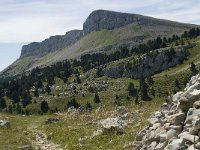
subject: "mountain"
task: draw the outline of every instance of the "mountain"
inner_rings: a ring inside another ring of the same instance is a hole
[[[53,36],[41,42],[34,42],[23,46],[22,49],[20,58],[7,68],[1,72],[1,76],[11,76],[19,74],[27,71],[39,66],[44,66],[53,64],[53,63],[67,59],[78,58],[82,55],[88,53],[95,53],[119,50],[119,47],[126,46],[130,49],[134,47],[138,46],[138,43],[144,43],[159,36],[162,37],[169,37],[173,35],[173,34],[178,35],[182,34],[186,30],[196,26],[194,25],[176,22],[144,16],[136,14],[132,14],[116,12],[104,10],[96,10],[91,13],[86,20],[83,25],[83,30],[73,30],[68,32],[64,35],[59,35]]]
[[[200,26],[180,23],[132,14],[120,13],[101,10],[93,11],[84,24],[83,30],[74,30],[60,36],[55,36],[38,43],[32,43],[24,46],[20,58],[4,71],[0,78],[0,133],[1,137],[0,144],[2,148],[9,149],[69,149],[84,150],[109,149],[113,150],[126,149],[164,149],[199,149],[199,145],[200,81],[200,75],[196,75],[200,70]],[[24,74],[15,77],[3,79],[1,77],[9,77],[20,73]]]

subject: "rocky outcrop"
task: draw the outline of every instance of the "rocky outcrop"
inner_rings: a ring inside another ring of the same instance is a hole
[[[0,120],[0,128],[5,128],[3,127],[7,128],[10,127],[10,122],[5,120]]]
[[[137,134],[136,139],[133,145],[135,150],[142,150],[146,149],[155,150],[177,150],[181,149],[186,150],[186,149],[190,150],[200,149],[200,143],[199,139],[200,135],[200,111],[199,107],[200,89],[200,74],[192,77],[190,81],[187,85],[184,91],[178,93],[172,96],[172,103],[170,104],[165,103],[161,107],[160,112],[156,112],[151,115],[149,119],[149,126],[148,126]],[[188,106],[180,101],[184,99],[190,102]]]
[[[152,51],[152,52],[145,54],[139,58],[136,59],[134,56],[132,58],[121,61],[121,60],[117,62],[112,63],[109,65],[105,66],[101,74],[112,78],[127,77],[135,79],[139,79],[142,75],[144,77],[155,74],[155,73],[160,72],[171,67],[173,67],[179,64],[185,60],[187,56],[187,49],[192,47],[196,45],[195,42],[194,44],[182,46],[179,46],[173,49],[171,48],[166,48]]]
[[[94,31],[98,31],[104,29],[113,30],[111,29],[119,28],[126,25],[133,23],[141,25],[149,26],[160,25],[167,25],[172,26],[176,24],[177,25],[183,27],[187,27],[187,25],[180,23],[164,20],[152,18],[153,17],[148,17],[136,14],[132,14],[116,12],[112,11],[104,10],[96,10],[91,13],[86,20],[83,25],[83,29],[85,34],[87,34]]]
[[[34,42],[27,45],[24,45],[22,48],[21,57],[30,56],[43,56],[51,52],[54,52],[60,50],[73,44],[79,40],[83,35],[83,31],[81,30],[73,30],[68,32],[64,35],[60,35],[52,36],[48,39],[45,40],[41,42]]]

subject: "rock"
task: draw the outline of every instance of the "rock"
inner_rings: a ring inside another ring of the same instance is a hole
[[[200,110],[200,109],[190,108],[187,113],[187,118],[186,116],[185,124],[192,124],[192,121],[199,118]]]
[[[144,145],[144,143],[137,141],[136,140],[133,144],[133,146],[134,150],[141,150],[143,145]]]
[[[48,118],[45,123],[48,124],[54,123],[59,121],[59,119],[57,118]]]
[[[197,147],[196,149],[194,145],[190,145],[192,146],[189,146],[187,150],[198,150]]]
[[[127,108],[124,106],[119,106],[117,112],[121,115],[122,115],[128,112]]]
[[[183,92],[181,91],[182,92],[178,92],[172,96],[173,103],[174,102],[176,102],[177,103],[181,96]]]
[[[179,101],[179,106],[178,104],[179,108],[184,112],[189,110],[188,109],[191,107],[191,103],[190,100],[186,99],[188,98],[182,97],[181,97]]]
[[[160,111],[164,114],[167,114],[169,112],[170,108],[170,106],[166,103],[165,103],[160,107]]]
[[[109,132],[113,133],[114,132],[121,133],[121,134],[125,132],[125,130],[124,130],[127,126],[127,122],[123,120],[119,119],[121,118],[116,117],[114,118],[108,118],[100,121],[99,123],[100,127],[102,127],[104,132],[107,132],[105,133]]]
[[[171,125],[170,128],[178,131],[181,132],[181,131],[183,127],[181,125],[179,126]]]
[[[194,101],[193,106],[194,108],[199,109],[200,107],[200,100],[195,102]]]
[[[184,147],[184,144],[183,139],[174,139],[168,146],[169,150],[180,150],[181,147]]]
[[[183,133],[179,135],[180,139],[183,139],[185,141],[189,141],[196,144],[198,141],[199,143],[199,137],[194,135],[192,135],[188,133],[184,132],[186,133]]]
[[[198,120],[193,120],[192,123],[193,127],[195,130],[199,130],[200,128],[200,119],[196,119]]]
[[[172,116],[167,116],[167,118],[168,122],[174,125],[180,125],[184,123],[185,119],[185,114],[183,113],[177,113],[179,114],[170,115]]]
[[[200,149],[200,140],[199,142],[200,134],[200,100],[198,100],[200,95],[200,74],[192,79],[184,90],[184,92],[181,92],[174,95],[174,100],[169,108],[167,104],[163,104],[161,108],[161,112],[156,112],[151,115],[148,121],[150,125],[139,133],[137,139],[141,144],[138,150],[144,149],[149,150],[147,149],[162,150],[193,150]],[[190,108],[193,106],[195,108]]]
[[[138,141],[142,141],[147,132],[149,128],[150,127],[146,127],[146,128],[139,132],[136,136],[136,140]]]
[[[6,127],[6,128],[10,127],[10,122],[5,120],[0,120],[0,127]]]
[[[165,142],[160,143],[156,146],[154,150],[163,150],[167,145],[167,141],[163,141]]]
[[[160,139],[160,142],[165,142],[167,139],[167,133],[164,133],[159,135]]]
[[[153,142],[146,148],[149,150],[155,150],[155,148],[157,144],[157,142],[153,141],[155,142]]]
[[[149,119],[147,120],[150,125],[152,126],[157,123],[162,123],[162,119],[164,116],[161,112],[157,111],[158,112],[154,112],[150,117],[151,118],[147,118]]]
[[[159,123],[160,120],[157,118],[150,118],[147,120],[150,126],[152,126],[157,123]]]
[[[149,144],[154,141],[159,141],[160,139],[160,134],[162,134],[166,133],[166,130],[162,127],[158,128],[156,130],[152,130],[150,129],[147,133],[145,137],[145,143],[148,143]]]
[[[167,138],[165,139],[170,140],[171,138],[178,137],[178,133],[177,130],[171,129],[167,132],[166,137]]]
[[[195,144],[195,148],[200,149],[200,142],[199,142]]]

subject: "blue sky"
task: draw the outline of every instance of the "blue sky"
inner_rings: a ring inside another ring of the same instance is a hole
[[[41,41],[48,37],[52,35],[63,34],[67,31],[74,29],[82,29],[82,25],[87,16],[94,10],[99,9],[104,9],[125,12],[141,14],[155,17],[189,23],[200,24],[200,16],[199,18],[200,10],[200,5],[199,0],[139,0],[141,1],[135,0],[0,0],[0,66],[0,70],[2,70],[14,61],[19,57],[21,51],[21,47],[24,43],[28,43],[34,41]]]

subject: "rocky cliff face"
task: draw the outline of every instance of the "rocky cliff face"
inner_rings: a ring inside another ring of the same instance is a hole
[[[112,11],[102,10],[95,10],[97,11],[93,11],[86,20],[83,26],[84,33],[87,34],[94,31],[98,31],[102,29],[106,29],[111,30],[117,28],[133,23],[140,25],[150,26],[159,25],[168,25],[172,26],[174,25],[182,27],[187,26],[189,26],[188,25],[171,21],[164,20],[152,18],[153,17],[148,17],[136,14],[132,14],[116,12]]]
[[[168,98],[173,102],[170,104],[166,103],[161,106],[160,110],[152,114],[148,120],[149,124],[146,128],[139,132],[137,136],[136,135],[136,140],[134,144],[134,149],[137,150],[191,150],[195,150],[200,149],[200,139],[199,141],[200,135],[200,74],[192,77],[190,81],[184,90],[173,95]]]
[[[68,32],[64,35],[61,35],[53,36],[48,39],[47,39],[42,42],[34,42],[27,45],[24,45],[22,48],[21,57],[30,56],[38,56],[40,57],[45,55],[51,52],[56,52],[54,51],[60,50],[73,44],[80,39],[83,35],[83,31],[81,30],[73,30]]]
[[[116,64],[112,64],[105,67],[101,74],[112,78],[127,77],[135,79],[139,79],[142,76],[146,77],[147,76],[160,72],[168,68],[173,67],[184,61],[185,58],[186,60],[187,53],[187,49],[197,45],[194,43],[190,45],[181,46],[177,47],[173,50],[169,48],[161,49],[154,51],[144,55],[140,58],[136,59],[137,58],[132,58],[127,61],[123,62],[116,62]]]
[[[122,27],[129,24],[134,23],[137,25],[152,26],[161,25],[165,25],[173,27],[175,26],[178,27],[187,27],[185,28],[191,27],[191,25],[185,24],[169,21],[157,19],[140,15],[116,12],[104,10],[96,10],[98,11],[93,11],[86,20],[84,24],[83,25],[83,30],[73,30],[68,32],[64,35],[59,35],[50,37],[50,38],[45,40],[42,42],[34,42],[29,44],[22,47],[21,57],[30,56],[38,56],[40,57],[52,52],[54,52],[65,48],[66,47],[70,46],[77,42],[80,38],[92,32],[97,31],[104,29],[112,30],[113,29]]]

